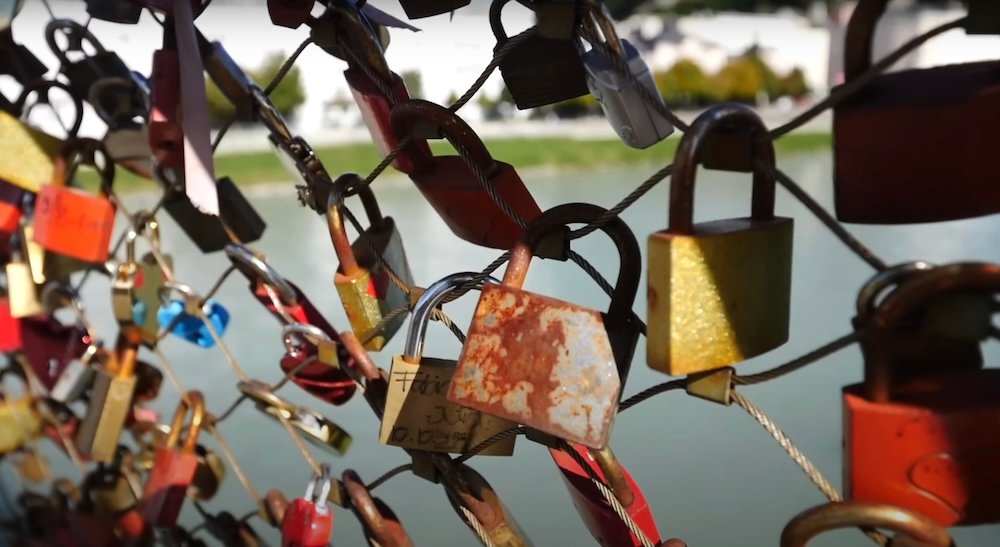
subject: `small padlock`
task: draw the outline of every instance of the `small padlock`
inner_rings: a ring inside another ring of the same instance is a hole
[[[563,480],[571,496],[574,505],[591,534],[600,545],[640,547],[643,543],[628,527],[605,500],[588,473],[575,459],[560,448],[550,448],[549,452],[562,474]],[[620,463],[608,447],[598,451],[587,449],[579,445],[573,445],[569,448],[574,450],[587,464],[592,472],[609,485],[616,497],[646,537],[658,545],[661,540],[652,512],[644,494],[625,467]]]
[[[910,316],[945,295],[1000,293],[1000,266],[992,264],[964,263],[938,267],[929,271],[915,273],[879,303],[865,330],[865,382],[843,388],[845,492],[848,498],[892,504],[927,515],[942,526],[981,524],[1000,521],[1000,471],[993,465],[1000,453],[1000,441],[987,424],[1000,422],[1000,370],[972,368],[960,363],[952,369],[949,356],[933,370],[908,377],[900,377],[893,362],[895,349],[890,341],[904,328]]]
[[[84,478],[82,490],[93,511],[98,514],[119,514],[133,508],[139,499],[139,476],[129,467],[134,461],[134,457],[126,446],[120,444],[116,449],[114,459],[109,463],[100,463]]]
[[[1000,132],[993,130],[1000,122],[1000,102],[994,99],[1000,94],[1000,61],[993,60],[890,72],[873,77],[858,93],[851,94],[833,107],[834,155],[834,196],[837,217],[840,221],[871,224],[898,224],[932,222],[969,218],[1000,212],[1000,188],[988,182],[1000,177],[1000,165],[991,158],[1000,143]],[[863,0],[857,3],[848,23],[844,45],[844,85],[852,85],[871,70],[876,28],[890,1],[886,0]],[[962,21],[975,23],[975,19],[969,16]],[[953,136],[942,140],[939,135]]]
[[[116,208],[109,197],[114,178],[115,166],[100,142],[92,139],[74,139],[65,145],[61,154],[56,160],[52,183],[42,187],[38,194],[33,221],[34,241],[47,250],[91,263],[104,263],[108,258],[110,240],[113,232]],[[72,176],[69,166],[71,159],[78,154],[90,157],[86,160],[97,168],[101,177],[100,195],[96,196],[66,185]],[[104,165],[99,165],[96,155],[101,155]]]
[[[153,177],[167,187],[167,194],[164,200],[164,208],[167,212],[203,253],[219,251],[232,242],[230,234],[241,243],[250,243],[261,238],[267,224],[229,177],[223,177],[217,180],[216,188],[219,198],[220,215],[214,216],[200,212],[190,201],[181,187],[170,184],[167,176],[160,170],[156,170]]]
[[[663,140],[675,130],[665,114],[666,106],[653,80],[652,74],[636,48],[627,40],[619,39],[604,3],[597,3],[591,14],[597,23],[593,32],[595,36],[598,28],[604,39],[604,49],[596,44],[582,57],[588,89],[601,106],[607,120],[624,143],[633,148],[645,149]]]
[[[469,4],[472,0],[400,0],[400,4],[409,19],[418,19],[446,13],[454,11]]]
[[[53,19],[46,25],[45,32],[46,40],[52,52],[60,61],[60,70],[67,78],[70,90],[76,97],[89,98],[91,86],[101,78],[114,77],[129,78],[131,74],[129,69],[117,54],[107,50],[85,26],[69,19]],[[59,46],[56,36],[57,33],[63,33],[68,44],[65,49]],[[78,51],[84,54],[79,60],[70,61],[68,54],[72,51]],[[87,55],[83,47],[84,41],[96,52],[92,55]]]
[[[281,370],[287,374],[294,373],[291,380],[303,389],[320,399],[332,404],[339,405],[350,399],[356,389],[356,384],[345,371],[340,370],[339,345],[331,339],[320,329],[312,325],[297,323],[293,323],[283,327],[282,336],[286,351],[280,362]],[[310,364],[306,364],[310,360],[314,361]]]
[[[121,24],[138,24],[142,11],[142,7],[128,0],[87,0],[87,13],[92,17],[101,20]]]
[[[389,273],[380,265],[379,256],[407,287],[413,284],[413,279],[399,232],[392,218],[382,216],[374,194],[369,186],[363,186],[358,190],[370,224],[353,244],[349,241],[344,220],[342,199],[345,188],[335,183],[335,188],[331,191],[327,215],[329,230],[333,246],[340,263],[334,281],[353,331],[363,339],[391,312],[408,303],[408,295],[389,279]],[[403,314],[392,321],[364,347],[371,351],[380,351],[406,320]],[[338,181],[346,180],[342,176]]]
[[[734,129],[742,130],[752,142],[753,156],[770,166],[774,161],[773,146],[762,121],[748,106],[727,104],[710,108],[698,117],[682,138],[676,156],[672,178],[668,229],[650,235],[648,242],[648,329],[647,361],[650,367],[672,375],[683,375],[725,367],[774,349],[787,341],[789,332],[793,219],[774,216],[775,181],[758,168],[754,167],[751,217],[694,224],[692,220],[695,172],[711,151],[706,144],[713,134]]]
[[[429,286],[415,306],[402,355],[394,356],[388,380],[389,388],[386,396],[380,431],[380,441],[385,444],[434,452],[463,453],[516,424],[448,401],[446,393],[455,371],[455,361],[423,357],[423,342],[431,313],[455,289],[475,279],[476,273],[458,273],[447,277]],[[492,445],[480,454],[499,455],[511,455],[516,439],[512,436]]]
[[[623,382],[628,373],[638,334],[631,312],[641,273],[641,257],[635,237],[623,222],[608,223],[601,228],[615,243],[621,259],[618,281],[607,313],[526,291],[522,287],[532,255],[545,237],[573,222],[589,222],[605,212],[603,208],[582,204],[567,204],[546,211],[534,221],[513,251],[501,286],[484,286],[448,394],[450,401],[529,426],[542,432],[596,448],[605,446],[616,413]]]
[[[344,455],[352,443],[352,437],[335,423],[322,415],[304,407],[294,405],[275,395],[269,386],[258,380],[241,381],[237,386],[241,393],[255,402],[258,410],[278,422],[285,421],[307,441],[316,446],[338,456]]]
[[[230,313],[215,299],[202,300],[189,286],[173,283],[166,283],[160,293],[163,304],[157,313],[157,319],[160,327],[166,328],[173,334],[204,348],[215,347],[215,335],[223,336],[229,323]],[[164,300],[171,290],[180,292],[183,296],[183,300]]]
[[[521,41],[514,49],[508,49],[505,55],[499,62],[499,69],[508,90],[518,109],[523,110],[556,103],[588,94],[587,80],[578,45],[571,36],[564,39],[543,36],[536,27],[534,35],[525,38],[519,34]],[[501,10],[511,0],[498,0],[492,3],[490,10],[490,24],[497,42],[493,52],[496,56],[509,40],[501,22]]]
[[[22,350],[22,343],[21,322],[19,318],[12,316],[9,297],[6,295],[0,297],[0,352],[10,352]]]
[[[76,447],[82,454],[98,462],[110,462],[114,457],[124,425],[132,410],[131,404],[136,384],[135,372],[139,341],[138,333],[132,328],[127,328],[121,332],[114,352],[109,353],[108,363],[103,367],[97,369],[90,395],[90,400],[86,415],[81,422],[75,436]]]
[[[198,459],[195,450],[205,416],[204,400],[200,391],[192,390],[184,394],[173,417],[170,433],[165,446],[157,449],[156,458],[145,485],[142,498],[139,503],[139,511],[145,521],[151,525],[159,527],[171,527],[175,525],[188,490],[194,479],[198,464]],[[191,412],[191,419],[182,445],[179,446],[181,432],[187,412]]]
[[[806,547],[813,538],[827,531],[858,526],[861,530],[877,529],[890,529],[898,534],[889,540],[892,546],[951,547],[954,543],[947,530],[939,526],[925,515],[899,507],[885,504],[855,501],[836,501],[817,506],[802,512],[787,523],[782,532],[780,540],[780,547]]]
[[[115,275],[112,280],[112,295],[111,300],[113,316],[120,326],[128,327],[137,325],[134,311],[136,278],[138,270],[135,248],[138,235],[135,229],[129,229],[126,235],[125,243],[126,249],[126,259],[117,266]]]
[[[328,502],[331,486],[332,476],[329,465],[323,463],[320,475],[314,475],[307,487],[304,497],[298,498],[287,506],[281,525],[281,547],[326,547],[332,535],[334,523],[333,511]]]
[[[158,338],[159,325],[157,315],[160,303],[160,291],[169,280],[168,271],[173,268],[173,260],[171,256],[162,252],[160,237],[159,222],[154,218],[150,216],[145,219],[145,230],[149,238],[151,250],[140,257],[137,264],[138,268],[135,286],[133,290],[135,299],[133,306],[133,312],[145,345],[152,348],[156,345]]]
[[[44,312],[30,265],[24,258],[24,232],[21,228],[11,239],[11,253],[10,260],[5,266],[7,293],[10,314],[15,318],[23,318],[39,315]]]
[[[373,498],[369,490],[355,471],[347,469],[342,476],[342,484],[347,497],[346,502],[361,523],[363,532],[370,544],[388,547],[412,547],[413,543],[396,515],[381,499]]]
[[[54,166],[54,160],[63,144],[61,140],[23,122],[6,110],[0,109],[0,140],[4,145],[0,152],[0,179],[32,192],[36,192],[45,184],[52,181]]]
[[[510,250],[524,231],[490,196],[477,177],[473,167],[459,156],[435,156],[427,162],[421,160],[419,154],[411,154],[416,170],[410,177],[424,196],[456,236],[477,245]],[[460,118],[445,107],[426,101],[415,99],[395,105],[391,117],[393,128],[399,138],[409,135],[425,138],[443,135],[454,145],[464,148],[479,171],[484,174],[496,195],[506,203],[511,211],[519,215],[524,222],[529,222],[542,212],[513,167],[506,163],[494,160],[474,131]]]

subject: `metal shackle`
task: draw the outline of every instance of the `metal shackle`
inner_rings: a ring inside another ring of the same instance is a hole
[[[859,318],[865,319],[870,318],[876,309],[878,297],[890,286],[897,285],[908,276],[917,272],[930,270],[935,267],[932,263],[921,261],[913,261],[896,265],[878,272],[867,281],[859,292],[856,302],[856,313]]]
[[[261,281],[276,291],[283,305],[292,306],[298,304],[298,297],[294,288],[268,263],[245,246],[231,243],[225,246],[225,253],[235,267],[251,281]]]
[[[190,410],[191,418],[181,451],[186,454],[194,454],[205,417],[205,407],[204,398],[201,392],[196,390],[190,390],[182,396],[172,419],[170,432],[165,445],[167,449],[176,449],[180,439],[180,431],[183,426],[184,419]]]
[[[884,528],[892,530],[924,547],[951,547],[953,542],[946,529],[941,527],[929,517],[891,505],[860,501],[842,501],[828,503],[811,508],[797,515],[783,529],[780,542],[780,547],[806,547],[811,539],[824,532],[831,530],[858,526]]]
[[[421,99],[411,99],[393,106],[391,113],[391,122],[393,130],[400,139],[410,136],[418,138],[444,137],[454,144],[459,145],[467,151],[472,162],[482,170],[487,178],[494,176],[500,167],[475,131],[460,117],[443,106]],[[422,164],[417,166],[419,171],[427,171],[433,166],[421,159]]]
[[[767,129],[760,117],[748,106],[735,103],[726,103],[708,109],[700,115],[683,135],[676,151],[670,187],[669,214],[668,230],[673,233],[687,234],[692,232],[696,172],[702,155],[713,136],[726,130],[746,131],[750,133],[752,156],[764,160],[770,167],[775,164],[774,146]],[[775,180],[754,166],[751,211],[752,219],[767,220],[774,218]]]
[[[411,321],[403,349],[403,359],[411,363],[419,361],[423,353],[424,340],[429,320],[435,308],[455,289],[467,283],[474,282],[480,274],[476,272],[460,272],[448,276],[430,285],[416,302],[413,308]],[[484,283],[500,284],[494,277],[487,276],[483,281],[478,282],[474,288],[481,289]]]
[[[67,85],[59,81],[39,79],[26,84],[22,89],[13,106],[13,111],[19,116],[23,117],[27,115],[30,108],[26,109],[28,98],[34,93],[39,95],[38,103],[51,105],[50,91],[54,88],[64,91],[72,101],[74,108],[74,114],[73,123],[66,127],[67,136],[76,135],[82,124],[84,112],[83,100],[74,94]]]

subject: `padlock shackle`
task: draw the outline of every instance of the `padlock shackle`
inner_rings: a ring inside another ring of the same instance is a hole
[[[320,473],[312,476],[307,486],[306,491],[303,497],[315,505],[320,512],[324,513],[329,510],[327,503],[331,490],[332,473],[329,464],[323,463],[320,467]]]
[[[394,75],[385,58],[380,38],[374,33],[378,30],[365,23],[366,17],[350,2],[327,2],[327,10],[319,19],[335,14],[337,21],[337,28],[336,37],[338,45],[334,50],[346,53],[338,56],[348,63],[349,68],[359,68],[358,61],[364,63],[376,77],[386,84],[391,85],[394,79]],[[325,46],[323,49],[330,52]],[[367,74],[367,71],[360,69]]]
[[[429,133],[445,137],[454,145],[461,145],[468,153],[469,157],[464,159],[482,171],[487,178],[491,178],[500,167],[477,134],[463,119],[443,106],[421,99],[412,99],[397,104],[392,108],[390,117],[393,130],[400,139],[410,136],[416,137],[416,132],[425,137]],[[419,154],[410,154],[417,165],[417,173],[432,169],[433,159],[426,163],[423,159],[418,160]]]
[[[342,475],[342,483],[349,499],[349,505],[362,525],[363,530],[367,538],[375,540],[380,547],[413,547],[412,541],[394,513],[380,500],[372,498],[371,494],[357,473],[350,469],[346,469]]]
[[[886,10],[890,0],[860,0],[854,9],[847,24],[844,45],[844,79],[846,83],[859,77],[870,69],[872,62],[874,36],[878,22]]]
[[[447,496],[457,514],[468,524],[463,512],[458,507],[464,507],[475,516],[489,537],[495,541],[500,537],[508,538],[508,545],[530,545],[519,525],[507,510],[496,492],[485,478],[473,468],[463,463],[454,466],[452,470],[442,474],[442,482]]]
[[[344,220],[343,208],[344,196],[344,189],[339,185],[333,185],[330,191],[326,206],[326,215],[329,233],[332,245],[339,262],[339,269],[342,274],[348,277],[353,277],[359,275],[363,272],[353,251]]]
[[[52,52],[60,62],[63,68],[70,63],[67,55],[74,42],[69,38],[73,37],[80,41],[81,45],[83,41],[90,43],[98,54],[107,52],[106,50],[97,38],[84,26],[73,20],[64,18],[50,20],[45,26],[45,39]],[[56,32],[63,32],[70,41],[67,49],[61,49],[56,40]],[[82,62],[87,62],[91,56],[87,56]],[[80,51],[84,52],[81,46]]]
[[[476,282],[475,289],[481,289],[484,283],[499,283],[495,278],[488,276],[483,281],[475,282],[480,273],[474,272],[459,272],[448,276],[432,284],[427,288],[414,305],[408,331],[403,350],[403,360],[410,363],[418,363],[422,357],[424,342],[429,321],[434,310],[449,295],[456,289],[468,283]]]
[[[138,362],[138,354],[142,339],[141,331],[133,325],[121,328],[113,355],[117,363],[117,370],[115,374],[117,378],[133,378]]]
[[[254,283],[261,282],[275,290],[282,304],[286,306],[294,306],[298,304],[298,295],[294,288],[267,262],[244,245],[231,243],[225,246],[225,253],[235,268],[241,272],[247,279]]]
[[[183,426],[185,417],[190,410],[191,420],[188,426],[181,452],[185,454],[194,454],[197,446],[197,442],[202,428],[205,416],[205,405],[204,398],[201,392],[197,390],[188,390],[181,398],[173,416],[169,435],[164,446],[169,450],[176,450],[180,439],[180,431]]]
[[[625,51],[606,6],[602,1],[585,0],[589,8],[588,13],[592,26],[591,32],[595,38],[603,38],[605,43],[624,63],[626,56]],[[601,35],[597,35],[595,31],[599,31]]]
[[[353,365],[342,368],[355,382],[362,384],[363,380],[372,381],[382,379],[382,372],[354,333],[349,331],[346,331],[340,334],[340,341],[345,350],[353,361]]]
[[[904,319],[936,299],[950,294],[967,292],[988,293],[1000,293],[1000,264],[966,262],[944,265],[916,274],[888,295],[878,307],[871,319],[867,334],[874,342],[865,363],[865,377],[864,384],[868,399],[875,403],[889,402],[892,383],[891,349],[888,344],[878,342],[903,324]]]
[[[613,453],[609,445],[600,449],[588,448],[588,451],[598,465],[605,477],[605,479],[615,496],[624,508],[628,509],[635,501],[635,496],[628,483],[624,466],[620,462]]]
[[[535,218],[525,230],[524,234],[513,250],[502,280],[503,285],[519,288],[523,286],[531,259],[542,240],[556,230],[565,229],[567,233],[564,237],[568,238],[568,224],[576,223],[589,224],[608,212],[608,210],[596,205],[584,203],[568,203],[551,208]],[[630,317],[640,281],[642,268],[641,251],[633,232],[621,218],[616,216],[602,226],[600,230],[610,237],[619,253],[620,263],[615,289],[607,315],[615,320]]]
[[[110,197],[115,179],[115,162],[101,141],[90,138],[70,138],[64,142],[60,152],[54,159],[53,174],[53,183],[57,186],[69,185],[70,179],[81,164],[92,165],[101,177],[100,194],[106,197]],[[103,166],[98,165],[97,155],[103,156]]]
[[[55,80],[37,79],[23,86],[16,100],[13,105],[14,113],[19,116],[27,116],[26,108],[28,97],[33,93],[38,93],[42,99],[38,102],[51,105],[49,93],[52,88],[56,88],[65,91],[70,98],[74,108],[74,114],[73,122],[67,129],[68,136],[72,137],[77,134],[82,124],[84,112],[83,100],[74,94],[66,84]]]
[[[693,218],[696,169],[701,161],[701,156],[713,135],[730,129],[749,133],[751,144],[751,156],[762,160],[771,167],[775,164],[774,147],[766,126],[758,115],[748,106],[736,103],[726,103],[706,109],[692,124],[688,131],[684,133],[677,149],[671,178],[668,231],[677,234],[691,234],[694,225]],[[775,180],[754,165],[751,211],[751,218],[758,220],[774,219]]]
[[[917,544],[929,547],[949,547],[953,545],[953,541],[947,531],[930,518],[914,511],[892,505],[863,501],[841,501],[827,503],[803,511],[787,523],[781,533],[780,547],[806,547],[810,540],[826,531],[851,527],[880,528],[891,530],[912,540]]]
[[[898,285],[903,279],[917,272],[933,269],[936,265],[922,261],[913,261],[899,264],[878,272],[866,281],[859,293],[856,302],[856,315],[864,323],[873,315],[877,307],[878,297],[890,286]]]
[[[307,343],[314,347],[323,342],[335,343],[322,329],[314,325],[303,323],[290,323],[283,327],[281,332],[284,348],[289,352],[293,352]]]
[[[333,421],[325,416],[308,408],[292,406],[288,403],[284,403],[292,407],[283,409],[274,405],[258,405],[258,410],[280,423],[283,417],[289,424],[300,433],[304,435],[303,439],[316,446],[339,455],[343,455],[352,442],[352,437],[346,431]]]
[[[502,24],[502,9],[512,0],[492,0],[489,12],[489,21],[491,29],[497,41],[498,46],[507,42],[509,38]]]
[[[137,116],[148,122],[151,109],[150,95],[148,91],[142,90],[135,77],[129,79],[115,76],[101,78],[95,81],[91,86],[87,96],[87,101],[92,107],[97,115],[110,127],[122,127],[122,121],[130,122]],[[128,116],[127,120],[119,110],[111,111],[105,109],[106,103],[101,97],[106,93],[113,93],[112,99],[119,98],[124,95],[128,95],[130,106],[135,105],[133,101],[137,98],[142,101],[142,105],[139,109],[123,112]]]

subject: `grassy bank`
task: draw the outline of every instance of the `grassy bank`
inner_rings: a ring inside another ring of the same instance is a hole
[[[672,138],[646,150],[630,149],[617,140],[577,140],[551,137],[530,139],[525,138],[493,139],[485,143],[494,157],[522,169],[539,167],[562,168],[574,170],[625,164],[667,164],[675,152],[679,139]],[[288,180],[289,175],[272,151],[257,152],[217,156],[215,166],[217,174],[228,176],[241,185],[264,183]],[[353,172],[367,174],[381,159],[373,144],[349,144],[316,149],[318,155],[332,175]],[[779,157],[784,154],[829,149],[831,142],[830,134],[793,134],[777,140],[776,149]],[[151,187],[152,183],[121,170],[115,188],[122,192]],[[454,154],[454,150],[444,141],[432,142],[432,148],[436,154]]]

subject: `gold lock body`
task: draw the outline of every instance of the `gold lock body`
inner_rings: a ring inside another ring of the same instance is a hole
[[[6,264],[6,274],[10,315],[15,318],[23,318],[42,314],[44,309],[40,301],[38,292],[29,265],[25,262],[12,262]]]
[[[745,218],[696,224],[691,234],[673,234],[664,230],[653,234],[648,239],[648,321],[650,326],[646,357],[651,367],[671,375],[683,375],[725,367],[764,353],[785,343],[789,335],[793,222],[787,218],[760,220]]]
[[[54,171],[54,158],[60,151],[62,144],[61,140],[27,125],[6,111],[0,109],[0,142],[4,143],[0,151],[0,178],[29,191],[37,193],[43,184],[49,183],[52,179]]]
[[[90,404],[77,432],[75,440],[77,447],[82,453],[90,456],[92,460],[99,462],[111,462],[114,458],[125,422],[132,410],[132,399],[137,380],[134,374],[137,358],[137,348],[129,343],[122,353],[120,364],[114,363],[114,357],[108,361],[110,365],[118,365],[114,371],[102,367],[97,369],[93,385],[91,389]]]
[[[0,402],[0,454],[4,454],[19,448],[30,440],[38,437],[41,430],[41,420],[33,405],[33,399],[29,396],[18,397]]]

